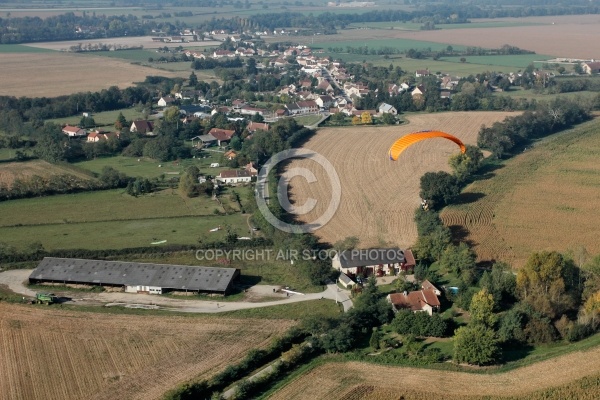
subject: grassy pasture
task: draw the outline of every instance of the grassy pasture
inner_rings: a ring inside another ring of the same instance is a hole
[[[110,190],[34,198],[0,202],[0,212],[3,216],[0,226],[60,224],[151,219],[158,217],[165,218],[187,216],[212,216],[214,208],[220,208],[216,202],[206,197],[184,199],[175,191],[168,189],[146,196],[134,197],[126,194],[123,189]],[[30,213],[33,209],[44,212]]]
[[[395,48],[403,52],[413,49],[417,50],[424,49],[430,49],[433,51],[445,50],[449,44],[438,43],[434,42],[424,41],[409,39],[395,39],[367,38],[363,39],[358,35],[351,40],[331,41],[326,41],[315,43],[314,47],[326,50],[330,47],[340,47],[344,49],[348,46],[356,48],[358,47],[367,46],[371,49],[377,49],[385,47]],[[452,45],[453,49],[457,51],[465,49],[465,46],[456,45]]]
[[[227,224],[233,227],[246,227],[246,217],[239,214],[225,216],[191,216],[168,218],[133,219],[122,221],[107,221],[72,223],[56,223],[52,224],[9,227],[0,227],[0,236],[3,242],[21,249],[34,242],[40,242],[47,250],[60,249],[77,249],[81,248],[94,250],[109,249],[117,249],[133,247],[145,247],[156,241],[167,240],[166,244],[197,244],[199,239],[208,241],[224,239],[225,231],[209,232],[210,229]],[[67,213],[65,219],[70,218]],[[241,233],[247,233],[247,229]]]
[[[490,20],[483,22],[477,22],[453,24],[436,24],[435,26],[438,30],[453,29],[491,28],[519,27],[526,26],[545,25],[544,23],[540,23],[520,21],[498,21]],[[423,23],[403,22],[367,22],[363,23],[355,23],[348,25],[351,27],[377,29],[390,29],[413,30],[419,30]]]
[[[591,254],[600,254],[600,243],[597,239],[600,234],[600,223],[597,205],[600,201],[600,170],[597,159],[600,149],[600,137],[597,133],[600,126],[600,119],[596,119],[540,141],[523,153],[504,163],[493,173],[491,178],[474,182],[461,194],[465,198],[474,197],[478,200],[448,207],[440,215],[447,226],[460,225],[468,231],[467,240],[471,240],[480,260],[499,260],[509,262],[516,268],[522,265],[533,251],[552,250],[565,252],[584,245]]]
[[[117,110],[100,112],[91,114],[98,127],[109,127],[114,129],[114,125],[118,117],[119,113],[123,113],[124,116],[129,122],[138,119],[143,119],[144,114],[138,111],[134,108],[128,108]],[[50,119],[46,121],[64,125],[62,124],[78,125],[83,115],[75,115],[69,117]]]
[[[46,53],[53,52],[53,50],[38,48],[17,44],[2,44],[0,47],[0,53]]]
[[[529,100],[535,99],[538,100],[550,100],[557,97],[573,99],[581,99],[585,98],[592,99],[599,94],[598,92],[588,91],[573,92],[567,93],[554,94],[538,93],[533,90],[526,90],[519,87],[511,87],[509,91],[501,92],[496,95],[503,95],[510,96],[516,98],[523,98]]]
[[[34,175],[37,175],[43,177],[48,177],[52,175],[65,174],[73,175],[81,179],[88,179],[91,177],[85,173],[73,169],[66,165],[61,165],[51,164],[42,160],[31,160],[33,161],[19,162],[8,162],[0,163],[0,183],[10,187],[15,179],[26,179]],[[14,156],[14,150],[4,149],[8,152],[1,152],[8,157]]]
[[[512,55],[464,56],[466,60],[465,64],[478,64],[482,65],[524,68],[533,63],[536,67],[540,67],[545,64],[545,60],[549,59],[552,57],[536,54],[523,54],[519,55]],[[439,60],[446,62],[462,63],[459,59],[463,57],[443,57]]]
[[[160,162],[155,160],[144,158],[137,158],[121,156],[107,157],[84,161],[73,164],[76,166],[90,171],[94,173],[100,173],[103,167],[110,166],[129,176],[150,178],[159,177],[164,174],[167,181],[170,177],[177,176],[185,171],[187,167],[194,165],[198,167],[202,173],[215,176],[217,174],[228,167],[210,168],[210,163],[220,162],[222,153],[211,151],[203,151],[202,156],[208,158],[185,159],[178,162]]]

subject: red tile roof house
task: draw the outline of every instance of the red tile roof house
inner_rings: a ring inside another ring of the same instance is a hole
[[[119,138],[119,132],[103,132],[95,131],[90,133],[87,137],[87,142],[98,142],[102,140],[108,140],[113,137]]]
[[[75,126],[71,126],[67,125],[66,126],[62,128],[62,133],[66,134],[69,137],[83,137],[87,135],[86,131],[83,129]]]
[[[220,146],[229,142],[234,134],[235,134],[235,131],[216,128],[212,128],[209,132],[208,134],[212,136],[216,139],[219,146]]]
[[[234,150],[230,150],[225,153],[224,152],[224,157],[228,160],[234,160],[232,159],[236,158],[237,154]]]
[[[393,311],[396,312],[402,309],[408,309],[414,312],[426,312],[430,315],[432,315],[434,311],[439,311],[440,305],[438,297],[441,293],[437,288],[428,281],[424,281],[421,290],[408,292],[388,294],[387,298],[388,302],[392,304]]]
[[[268,131],[270,127],[268,123],[262,123],[251,121],[247,126],[247,128],[248,132],[253,133],[258,130],[267,131]]]
[[[382,249],[365,249],[345,250],[335,255],[332,260],[332,267],[342,272],[351,277],[358,275],[368,276],[373,275],[381,276],[386,275],[396,275],[405,259],[403,251],[397,248],[384,248]]]

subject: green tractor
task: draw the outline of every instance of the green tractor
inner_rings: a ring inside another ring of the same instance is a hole
[[[36,303],[49,305],[57,302],[58,297],[51,293],[37,293],[36,296]]]

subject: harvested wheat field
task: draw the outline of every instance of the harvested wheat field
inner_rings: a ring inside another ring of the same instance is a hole
[[[0,87],[0,95],[36,97],[54,97],[79,92],[96,91],[114,86],[121,88],[132,86],[134,82],[144,81],[147,75],[157,75],[157,70],[106,57],[99,57],[62,53],[3,53],[0,59],[0,71],[10,71],[10,79],[5,79]],[[183,75],[165,71],[159,71],[162,76],[173,77]]]
[[[340,179],[341,187],[341,203],[331,221],[314,232],[323,240],[332,243],[352,235],[360,239],[360,247],[397,245],[403,248],[413,244],[417,236],[416,227],[413,220],[414,212],[420,203],[420,178],[425,172],[449,171],[448,158],[458,152],[457,145],[445,139],[432,139],[417,143],[405,150],[398,161],[390,161],[387,152],[392,143],[403,135],[415,131],[439,129],[456,136],[468,144],[475,144],[481,125],[490,125],[516,113],[498,112],[452,112],[453,113],[418,114],[409,117],[409,123],[401,126],[375,127],[368,126],[321,129],[303,146],[322,155],[331,162]],[[317,200],[316,207],[299,218],[305,222],[314,221],[323,214],[329,205],[332,188],[325,170],[308,159],[293,161],[288,168],[306,168],[315,174],[318,182],[310,183],[304,178],[298,177],[290,179],[291,189],[290,201],[299,206],[305,204],[306,200],[312,198]]]
[[[436,398],[455,400],[466,398],[491,398],[509,396],[524,398],[536,397],[533,393],[550,388],[566,385],[586,377],[600,377],[600,346],[584,352],[575,352],[504,373],[492,374],[477,374],[403,367],[386,366],[356,362],[341,363],[334,362],[321,365],[302,375],[275,393],[270,399],[276,400],[313,399],[413,399]],[[594,399],[597,394],[596,389],[579,392],[575,398]]]
[[[294,323],[283,320],[234,319],[219,317],[180,317],[124,315],[65,311],[43,306],[25,306],[0,304],[0,391],[3,399],[108,399],[158,399],[165,392],[182,382],[198,376],[208,377],[223,369],[227,365],[240,359],[251,348],[265,347],[273,338],[288,329]]]
[[[516,267],[521,267],[532,252],[546,250],[565,252],[584,246],[590,254],[600,254],[600,214],[597,209],[600,202],[600,166],[597,161],[600,150],[600,117],[575,128],[548,138],[505,163],[503,167],[493,172],[494,176],[490,179],[476,181],[463,191],[464,198],[476,198],[475,202],[447,207],[440,215],[446,225],[465,227],[468,234],[465,239],[472,243],[480,261],[497,260],[509,262]]]
[[[35,176],[46,178],[55,175],[65,174],[72,175],[81,179],[90,179],[90,176],[72,169],[58,165],[49,163],[42,160],[32,160],[34,161],[0,163],[0,184],[9,188],[16,179],[26,179]]]

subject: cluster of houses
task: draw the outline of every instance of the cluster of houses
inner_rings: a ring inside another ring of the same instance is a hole
[[[340,272],[339,280],[340,284],[347,288],[351,288],[367,276],[394,276],[401,272],[408,272],[413,270],[415,266],[414,255],[410,249],[402,251],[397,248],[390,248],[386,249],[345,250],[336,254],[332,260],[332,267]],[[415,312],[427,312],[430,316],[434,312],[439,311],[440,305],[439,297],[442,293],[437,287],[425,279],[418,290],[390,294],[386,297],[394,312],[405,309]]]

